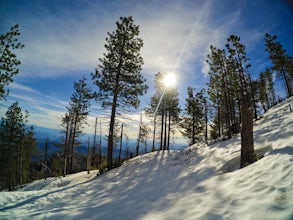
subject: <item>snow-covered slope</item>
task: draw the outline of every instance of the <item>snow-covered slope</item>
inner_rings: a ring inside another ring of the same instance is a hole
[[[126,162],[120,167],[98,177],[93,174],[88,176],[85,172],[68,176],[64,179],[53,178],[37,181],[16,192],[0,192],[0,219],[156,219],[284,219],[293,220],[293,112],[289,112],[289,104],[293,105],[292,98],[272,108],[261,120],[255,122],[255,149],[266,149],[264,158],[245,168],[236,170],[232,172],[222,172],[235,169],[235,163],[240,153],[240,137],[208,146],[199,144],[183,150],[155,152],[134,158]]]

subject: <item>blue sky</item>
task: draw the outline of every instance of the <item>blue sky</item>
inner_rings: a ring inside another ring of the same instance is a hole
[[[158,72],[174,72],[178,80],[177,84],[180,96],[181,107],[184,107],[184,101],[188,85],[199,89],[205,86],[208,80],[207,73],[209,68],[205,62],[206,56],[209,52],[209,46],[213,45],[220,48],[224,48],[227,38],[230,34],[239,35],[246,46],[247,55],[251,60],[252,66],[250,70],[253,76],[271,65],[264,47],[264,33],[276,34],[289,55],[293,56],[293,1],[279,0],[204,0],[183,0],[179,1],[151,0],[112,1],[96,0],[0,0],[0,34],[7,32],[12,25],[19,24],[21,35],[18,39],[25,44],[25,48],[16,53],[22,62],[19,75],[15,77],[15,82],[9,86],[10,94],[6,103],[1,103],[1,117],[12,102],[18,100],[22,108],[30,111],[30,123],[45,127],[60,129],[60,118],[66,110],[66,106],[73,91],[73,82],[78,80],[85,76],[90,78],[90,74],[99,65],[98,59],[103,55],[106,33],[115,31],[115,22],[119,20],[119,16],[133,16],[135,23],[140,26],[140,35],[144,42],[144,46],[141,52],[144,62],[142,74],[147,78],[149,86],[148,94],[142,98],[141,107],[145,107],[153,93],[153,76]],[[129,125],[129,130],[138,126],[140,110],[131,112],[132,121],[123,120]],[[101,114],[97,103],[93,103],[89,124],[91,130],[94,122],[94,116]],[[285,91],[278,91],[283,96]],[[106,118],[103,123],[108,124]]]

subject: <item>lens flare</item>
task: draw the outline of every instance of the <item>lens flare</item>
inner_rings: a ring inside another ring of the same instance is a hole
[[[174,74],[166,74],[163,80],[163,85],[164,83],[165,87],[170,87],[175,85],[176,83],[176,79]]]

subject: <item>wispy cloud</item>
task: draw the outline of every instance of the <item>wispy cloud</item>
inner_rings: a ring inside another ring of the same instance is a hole
[[[96,12],[101,12],[103,5],[99,4],[91,5],[77,12],[75,8],[71,7],[62,9],[62,14],[54,14],[58,12],[42,7],[34,6],[43,13],[41,20],[38,14],[27,15],[23,25],[21,26],[22,38],[26,46],[21,53],[21,58],[23,65],[24,74],[33,77],[57,77],[63,74],[78,70],[92,70],[98,65],[98,58],[102,56],[104,49],[105,38],[107,32],[112,32],[115,28],[115,22],[121,16],[126,16],[133,15],[136,23],[140,25],[141,29],[141,36],[144,41],[144,46],[142,52],[145,63],[144,67],[146,72],[171,71],[180,57],[178,68],[182,67],[192,54],[196,57],[198,53],[193,53],[197,49],[203,47],[202,43],[208,34],[202,31],[209,25],[205,23],[205,19],[209,14],[211,5],[209,0],[201,4],[201,1],[183,3],[176,1],[171,1],[167,3],[162,3],[155,1],[151,1],[144,4],[138,3],[126,9],[127,3],[122,3],[118,5],[113,4],[112,6],[117,7],[110,13],[104,12],[100,14]],[[191,33],[188,45],[185,45],[187,38],[193,28],[195,33]]]
[[[34,124],[45,127],[52,128],[57,128],[60,123],[60,117],[65,113],[66,109],[67,102],[56,98],[57,97],[47,95],[40,92],[28,86],[23,85],[15,82],[9,85],[10,94],[0,111],[1,115],[4,115],[6,110],[13,102],[17,101],[22,109],[23,110],[29,110],[30,115],[29,119],[29,123]]]

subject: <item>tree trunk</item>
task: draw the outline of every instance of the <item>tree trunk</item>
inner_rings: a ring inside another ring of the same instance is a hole
[[[163,108],[161,116],[161,127],[160,142],[160,150],[163,150],[163,140],[164,126],[164,115],[165,109],[163,105]]]
[[[167,148],[167,111],[165,111],[164,118],[165,116],[164,127],[164,144],[163,147],[164,145],[163,149],[166,150]]]
[[[156,131],[156,115],[154,115],[154,119],[153,132],[153,138],[152,142],[153,140],[152,145],[152,152],[156,151],[155,150],[155,145]]]
[[[113,101],[112,109],[111,114],[110,126],[108,140],[107,158],[107,165],[108,171],[112,169],[112,163],[113,145],[114,127],[115,122],[116,108],[117,98],[117,94],[114,94]]]
[[[120,73],[122,60],[122,56],[121,54],[120,61],[118,67],[118,71],[116,75],[114,91],[113,92],[113,98],[112,105],[111,116],[109,132],[108,140],[107,159],[107,165],[108,171],[112,169],[112,164],[113,146],[114,129],[115,121],[116,111],[118,95],[119,83],[120,79]]]
[[[73,131],[71,147],[70,164],[70,171],[68,172],[72,173],[73,171],[73,165],[74,151],[75,143],[76,133],[78,122],[79,115],[77,112],[74,119],[74,124]]]
[[[288,97],[291,97],[293,95],[292,92],[292,87],[289,79],[288,78],[288,77],[285,72],[283,68],[281,68],[281,71],[285,81],[285,83],[287,90]]]
[[[251,93],[253,105],[254,117],[255,121],[256,120],[258,119],[257,115],[257,111],[256,98],[255,99],[256,90],[255,92],[252,84],[252,81],[250,76],[248,73],[249,82]]]
[[[101,167],[102,163],[102,132],[101,123],[101,119],[100,122],[100,135],[99,150],[99,171],[101,174],[102,171],[101,169],[102,165]]]
[[[86,166],[87,170],[87,174],[90,174],[90,170],[91,158],[90,143],[90,137],[88,137],[88,141],[87,154],[87,168]]]
[[[48,138],[46,138],[45,149],[45,161],[44,161],[46,166],[48,166]],[[47,174],[48,172],[46,167],[45,172],[45,180],[46,180],[48,175]]]
[[[168,117],[168,131],[167,146],[167,150],[169,150],[170,146],[170,138],[171,124],[171,116],[169,112]]]
[[[246,166],[254,162],[254,151],[253,130],[253,115],[252,110],[250,105],[250,101],[246,99],[243,102],[241,110],[242,125],[241,128],[241,160],[240,164],[241,168]]]
[[[220,139],[221,135],[221,125],[220,112],[220,108],[218,103],[217,110],[218,124],[218,130],[217,128],[218,132],[218,136]]]
[[[91,166],[93,167],[97,166],[95,167],[98,167],[96,163],[97,162],[96,159],[97,150],[96,143],[97,125],[97,118],[96,116],[95,122],[94,137],[92,151]]]
[[[194,116],[193,115],[192,122],[192,138],[191,145],[194,145],[195,143],[195,120],[196,120]]]
[[[63,156],[64,162],[63,173],[63,177],[65,177],[67,173],[67,160],[69,149],[69,124],[70,120],[69,122],[69,118],[70,117],[66,116],[66,129],[65,136],[64,151],[64,158]]]
[[[121,155],[122,149],[123,135],[123,124],[122,122],[121,128],[120,141],[119,156],[119,165],[121,162]]]
[[[208,110],[207,101],[205,98],[205,140],[207,144],[208,142]]]

